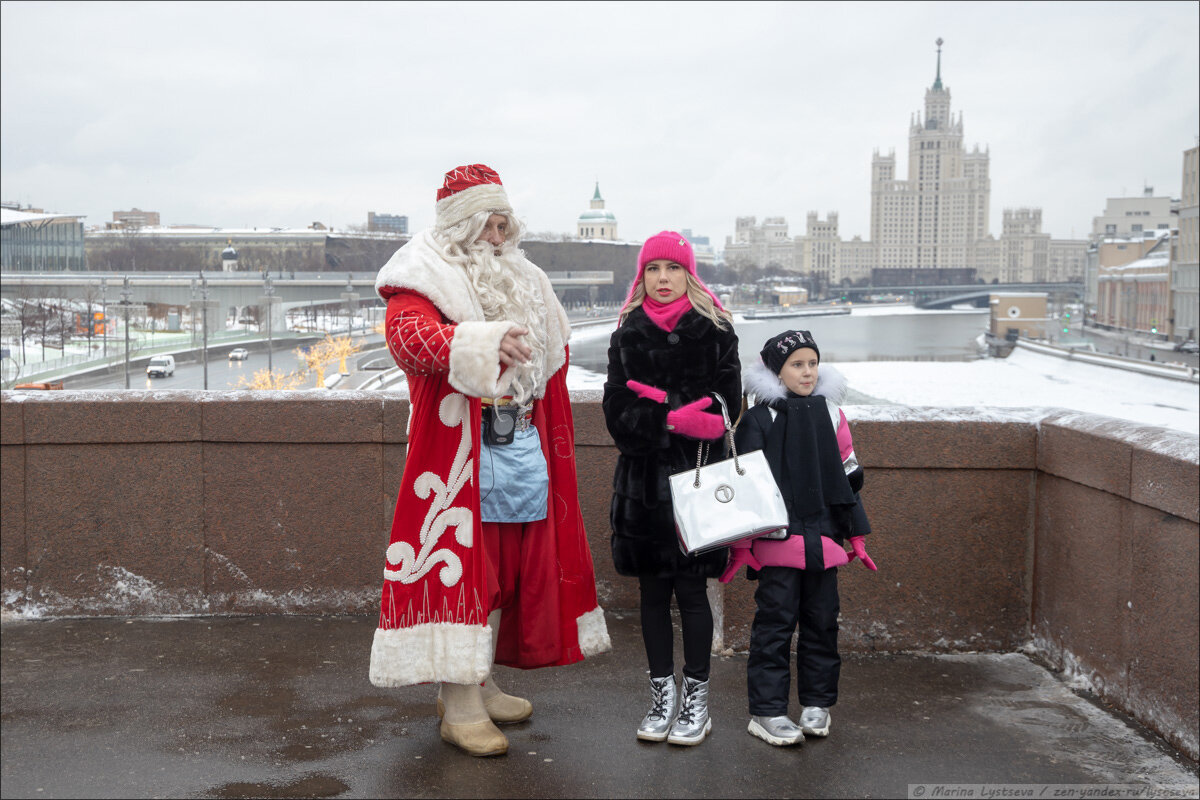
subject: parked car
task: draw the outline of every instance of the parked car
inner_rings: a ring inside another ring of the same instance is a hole
[[[146,370],[147,377],[168,377],[173,375],[175,371],[175,360],[173,356],[167,355],[165,356],[155,356],[149,360]]]
[[[245,348],[235,348],[228,353],[229,360],[246,360],[249,356],[249,351]]]
[[[1188,340],[1176,344],[1174,347],[1175,352],[1196,353],[1200,353],[1200,345],[1194,340]]]

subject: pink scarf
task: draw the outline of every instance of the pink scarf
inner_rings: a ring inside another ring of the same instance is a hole
[[[669,303],[661,303],[648,296],[644,298],[642,306],[651,320],[659,327],[667,332],[671,332],[684,314],[693,308],[686,294]]]

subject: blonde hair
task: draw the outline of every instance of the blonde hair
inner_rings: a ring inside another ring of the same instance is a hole
[[[694,310],[711,321],[718,330],[725,330],[732,322],[732,315],[727,311],[718,307],[707,289],[690,273],[686,273],[686,295]],[[639,275],[630,297],[618,320],[618,326],[624,323],[630,312],[642,305],[646,297],[644,276]]]

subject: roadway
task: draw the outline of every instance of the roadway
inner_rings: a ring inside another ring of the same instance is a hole
[[[211,354],[208,361],[208,389],[221,390],[239,388],[240,379],[250,380],[255,372],[268,366],[267,345],[250,346],[250,356],[243,361],[230,360],[225,355],[215,356]],[[183,361],[177,356],[175,375],[163,378],[151,378],[145,375],[145,367],[130,367],[130,390],[183,390],[204,389],[204,366],[201,360]],[[63,378],[64,389],[79,390],[108,390],[125,388],[124,368],[119,366],[112,372]],[[301,365],[294,353],[297,344],[290,342],[274,349],[271,358],[273,370],[286,372],[300,369]],[[310,385],[316,381],[314,377],[309,379]]]
[[[1172,344],[1090,327],[1084,329],[1074,324],[1066,341],[1054,342],[1064,346],[1084,340],[1092,343],[1098,353],[1149,361],[1153,353],[1155,361],[1162,363],[1181,363],[1200,370],[1200,355],[1172,351]],[[251,355],[246,361],[231,361],[224,355],[210,357],[208,367],[208,388],[214,390],[239,388],[239,380],[244,377],[248,382],[256,371],[267,367],[266,345],[260,342],[249,345]],[[144,367],[131,368],[130,389],[170,389],[187,390],[204,388],[203,366],[199,360],[181,362],[178,355],[176,374],[169,378],[147,378]],[[348,364],[351,374],[338,388],[354,388],[378,373],[376,369],[362,369],[369,362],[383,359],[390,368],[392,361],[376,335],[374,341],[363,351],[352,356]],[[118,367],[114,372],[64,378],[64,388],[99,390],[124,389],[124,371]],[[275,370],[290,371],[300,369],[301,365],[294,354],[296,342],[289,343],[275,347],[272,366]],[[315,388],[315,375],[308,380],[307,388]],[[327,368],[326,376],[333,371]]]
[[[1200,354],[1175,351],[1173,343],[1159,340],[1152,340],[1148,337],[1091,327],[1082,328],[1072,325],[1070,334],[1062,341],[1054,341],[1059,337],[1052,337],[1050,342],[1063,346],[1069,346],[1082,339],[1093,344],[1097,353],[1147,361],[1153,360],[1160,363],[1180,363],[1196,368],[1200,368]]]

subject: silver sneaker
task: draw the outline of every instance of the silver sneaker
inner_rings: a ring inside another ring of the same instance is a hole
[[[787,746],[804,743],[804,731],[788,717],[784,715],[774,717],[752,716],[748,728],[748,733],[776,746]]]
[[[712,723],[708,710],[709,682],[695,680],[685,676],[682,687],[683,697],[678,715],[671,727],[667,741],[672,744],[685,745],[696,745],[703,741],[711,729]]]
[[[637,738],[641,740],[659,742],[666,740],[678,708],[678,695],[673,675],[660,678],[651,678],[652,706],[642,721],[637,732]]]
[[[800,717],[800,725],[804,734],[819,737],[827,737],[830,731],[831,719],[829,711],[824,707],[804,707]]]

